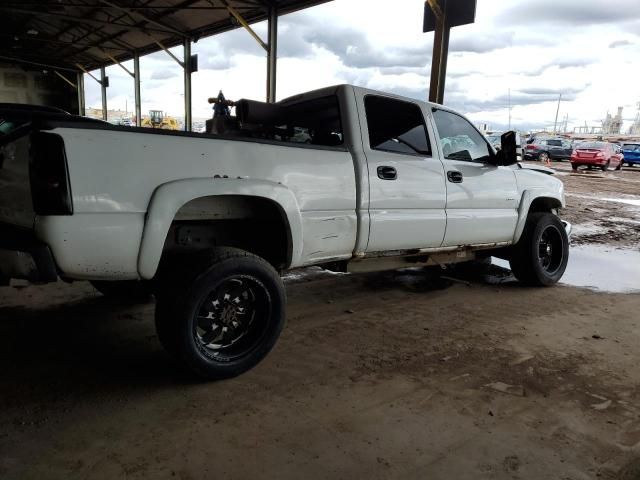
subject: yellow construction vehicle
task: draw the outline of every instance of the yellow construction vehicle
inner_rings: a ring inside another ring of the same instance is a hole
[[[167,115],[165,116],[164,112],[160,110],[149,110],[149,116],[142,119],[141,126],[146,127],[163,129],[172,130],[179,130],[179,125],[176,119],[172,117]]]

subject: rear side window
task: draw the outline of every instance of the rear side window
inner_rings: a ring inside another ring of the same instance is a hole
[[[365,108],[369,133],[369,143],[371,149],[404,154],[431,156],[431,147],[421,109],[417,104],[389,98],[374,96],[365,96]]]
[[[548,140],[547,143],[550,146],[562,146],[562,141],[558,140]]]

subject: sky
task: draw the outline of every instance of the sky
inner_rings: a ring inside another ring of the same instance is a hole
[[[509,120],[509,97],[511,102],[511,127],[523,130],[553,128],[558,98],[562,94],[558,122],[567,115],[569,130],[578,125],[599,125],[607,112],[614,113],[622,105],[625,130],[635,118],[640,97],[640,0],[478,0],[475,24],[456,27],[451,30],[444,104],[465,114],[476,124],[486,123],[494,130],[507,129]],[[277,85],[277,98],[282,99],[301,92],[336,84],[348,83],[423,100],[427,99],[434,33],[422,33],[423,0],[335,0],[325,4],[281,17],[279,25]],[[192,75],[193,118],[209,118],[212,110],[205,100],[222,90],[228,99],[248,98],[264,101],[266,93],[266,53],[245,30],[240,29],[194,42],[191,52],[199,56],[199,71]],[[159,108],[175,116],[183,116],[183,80],[181,67],[163,51],[141,58],[142,112]],[[107,68],[110,84],[108,91],[108,108],[133,109],[133,83],[130,77],[116,65]],[[85,78],[86,105],[100,108],[100,91],[97,82]],[[266,40],[265,22],[253,26],[260,36]],[[182,47],[171,49],[178,57],[182,58]],[[131,61],[124,64],[132,70]]]

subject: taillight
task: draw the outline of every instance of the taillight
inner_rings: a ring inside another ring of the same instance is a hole
[[[572,156],[576,156],[577,155],[577,151],[574,149],[573,149],[571,154]]]
[[[39,215],[71,215],[73,211],[71,193],[68,176],[66,156],[63,139],[59,135],[45,132],[34,132],[31,137],[29,169],[32,198],[35,213]]]
[[[530,144],[526,146],[526,149],[530,150],[534,150],[537,149],[537,146],[533,145],[534,144]]]

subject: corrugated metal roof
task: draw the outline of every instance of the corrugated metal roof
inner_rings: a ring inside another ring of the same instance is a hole
[[[34,65],[41,64],[65,69],[78,70],[77,63],[89,70],[115,63],[108,56],[114,57],[119,61],[127,61],[136,51],[141,55],[160,50],[157,41],[167,48],[181,44],[188,38],[194,40],[240,27],[237,21],[230,13],[228,7],[235,9],[249,24],[266,20],[270,6],[276,7],[279,15],[288,13],[324,3],[331,0],[1,0],[0,5],[0,59]]]

